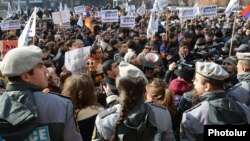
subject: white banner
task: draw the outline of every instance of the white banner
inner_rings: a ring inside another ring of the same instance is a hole
[[[83,5],[79,6],[74,7],[74,10],[76,14],[81,14],[85,12],[85,6]]]
[[[19,20],[9,20],[5,22],[2,22],[1,25],[1,30],[9,30],[20,29],[21,28]]]
[[[102,22],[118,22],[118,10],[102,10],[101,12]]]
[[[186,20],[193,19],[195,18],[194,11],[193,13],[193,8],[189,8],[191,9],[180,9],[179,14],[179,18],[182,19]]]
[[[216,5],[214,6],[208,6],[202,7],[200,8],[200,12],[203,17],[210,17],[218,15],[217,14],[217,6]]]
[[[121,16],[120,19],[120,27],[131,27],[131,28],[135,26],[135,17],[133,16]]]
[[[85,72],[86,60],[88,56],[90,53],[89,54],[90,48],[92,46],[87,46],[89,47],[84,47],[72,50],[65,53],[65,63],[66,69],[73,73],[74,74],[80,74]]]

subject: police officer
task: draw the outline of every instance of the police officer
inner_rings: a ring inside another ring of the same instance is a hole
[[[229,90],[228,94],[232,97],[238,101],[239,101],[246,104],[246,105],[250,106],[250,53],[242,53],[238,52],[236,55],[238,59],[237,70],[237,77],[239,81],[239,83],[234,86],[230,89]]]
[[[159,106],[152,104],[145,104],[144,99],[146,88],[147,79],[142,71],[136,67],[123,61],[119,65],[119,75],[116,81],[116,83],[120,96],[120,104],[115,105],[109,109],[105,110],[98,115],[96,119],[96,132],[95,141],[107,140],[111,140],[115,139],[121,141],[145,140],[150,141],[154,140],[157,135],[161,135],[162,140],[174,141],[174,135],[172,129],[172,124],[170,114],[167,108]],[[156,134],[156,131],[161,131],[162,134]]]
[[[27,47],[16,48],[9,51],[4,58],[1,65],[1,70],[3,75],[7,76],[10,82],[7,84],[6,91],[0,97],[1,108],[0,111],[0,140],[6,140],[10,141],[19,140],[25,140],[29,141],[32,140],[75,141],[82,141],[81,135],[77,130],[73,115],[73,107],[70,100],[53,94],[46,94],[41,91],[48,86],[48,81],[46,75],[48,71],[42,62],[42,58],[43,54],[41,49],[35,46],[25,46]]]
[[[185,141],[187,140],[198,141],[203,140],[204,125],[209,125],[238,124],[245,124],[250,123],[250,113],[247,107],[239,102],[237,102],[232,99],[228,98],[226,93],[223,89],[223,84],[225,79],[229,77],[228,73],[220,66],[218,64],[205,62],[196,62],[196,72],[194,82],[194,87],[199,98],[201,102],[185,112],[184,112],[181,124],[181,140]]]

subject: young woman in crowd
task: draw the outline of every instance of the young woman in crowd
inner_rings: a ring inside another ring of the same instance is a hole
[[[84,141],[90,141],[94,130],[94,125],[96,117],[99,112],[103,110],[103,108],[97,102],[95,91],[95,87],[93,82],[91,78],[87,75],[73,75],[68,78],[65,81],[63,89],[62,94],[66,96],[69,96],[72,101],[73,105],[75,109],[75,117],[79,127],[80,131],[81,134]]]

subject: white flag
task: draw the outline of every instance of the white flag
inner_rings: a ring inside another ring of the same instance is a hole
[[[80,16],[80,18],[78,20],[77,25],[81,26],[82,27],[83,27],[83,23],[82,16]]]
[[[67,4],[65,2],[64,7],[64,11],[69,11]]]
[[[60,4],[59,11],[63,11],[63,7],[61,1]]]
[[[230,1],[224,13],[225,13],[227,17],[228,17],[233,10],[239,7],[239,1],[237,0],[230,0]]]
[[[193,11],[194,17],[198,15],[200,15],[200,11],[198,5],[198,3],[196,3],[193,8]]]
[[[137,13],[141,16],[143,16],[146,12],[146,10],[144,2],[143,1],[141,8],[140,6],[137,10]]]
[[[33,18],[31,28],[29,32],[29,37],[34,37],[35,36],[36,28],[36,19],[37,15],[36,17],[37,9],[35,6],[33,13],[35,13],[33,16]]]
[[[163,10],[163,8],[165,8],[167,6],[168,0],[155,0],[154,4],[153,5],[153,11]]]
[[[12,11],[11,5],[9,1],[8,3],[8,9],[7,14],[7,18],[10,18],[11,17],[13,12]]]
[[[147,38],[151,38],[154,33],[158,32],[158,22],[157,13],[156,12],[152,12],[150,16],[150,18],[147,30]]]
[[[28,39],[29,33],[31,26],[30,27],[31,23],[32,17],[33,19],[36,15],[35,10],[34,10],[25,27],[23,31],[22,32],[22,33],[19,38],[18,41],[18,47],[22,47],[27,45],[28,43]]]

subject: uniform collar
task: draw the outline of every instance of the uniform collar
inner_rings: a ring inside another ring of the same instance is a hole
[[[226,92],[223,90],[215,90],[217,91],[213,91],[202,93],[204,94],[200,96],[199,99],[202,101],[208,101],[212,100],[226,97]]]

